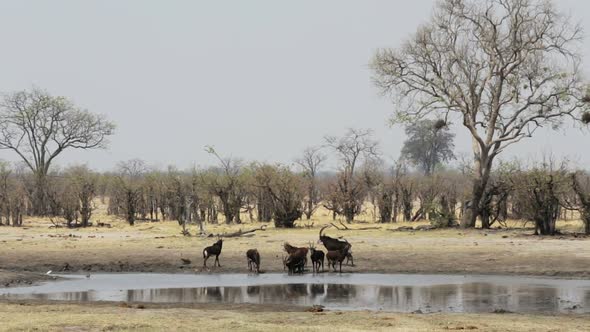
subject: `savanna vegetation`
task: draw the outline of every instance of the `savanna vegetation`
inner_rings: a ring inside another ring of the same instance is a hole
[[[404,129],[407,137],[395,163],[388,163],[371,129],[349,128],[293,155],[293,162],[281,164],[231,158],[223,151],[198,141],[217,163],[188,169],[153,167],[139,158],[120,162],[108,171],[99,172],[84,164],[64,168],[57,165],[63,151],[108,148],[108,138],[115,133],[115,124],[103,116],[80,108],[67,98],[37,88],[6,94],[0,101],[0,149],[11,151],[19,162],[0,161],[0,240],[5,244],[0,259],[0,280],[7,287],[35,278],[25,274],[53,269],[61,271],[180,271],[188,268],[199,273],[197,249],[210,242],[207,236],[239,237],[222,259],[230,261],[222,271],[236,271],[243,266],[244,251],[255,244],[263,257],[262,270],[283,271],[278,255],[285,240],[304,243],[317,240],[317,230],[326,224],[355,244],[355,258],[364,271],[393,272],[501,273],[556,275],[588,278],[589,255],[581,252],[590,234],[590,172],[548,155],[539,161],[500,159],[510,147],[524,140],[533,140],[538,128],[574,124],[574,128],[584,128],[590,121],[590,97],[588,85],[581,75],[579,49],[582,31],[548,1],[498,0],[439,0],[430,19],[397,48],[378,50],[370,63],[376,86],[395,104],[391,130]],[[416,329],[442,329],[477,325],[503,331],[506,326],[485,315],[470,316],[474,323],[467,324],[464,316],[436,316],[378,315],[366,321],[355,319],[358,329],[394,329],[397,324],[415,324]],[[288,313],[265,313],[243,327],[255,330],[277,325]],[[466,131],[472,139],[472,157],[458,159],[455,149],[456,131]],[[72,324],[86,324],[89,318],[82,307],[59,307],[57,315],[74,314]],[[526,330],[543,330],[545,318],[511,317]],[[97,309],[105,320],[94,327],[106,326],[123,311],[103,305]],[[164,321],[140,321],[132,320],[124,328],[160,328]],[[10,303],[0,304],[0,316],[27,318]],[[559,327],[587,328],[587,320],[564,319]],[[211,327],[228,328],[236,326],[234,319],[225,317]],[[173,308],[162,316],[187,318],[183,308]],[[48,328],[62,327],[51,314],[43,312]],[[319,318],[320,325],[334,319],[333,312]],[[193,321],[174,321],[180,329]],[[159,317],[160,307],[149,311]]]

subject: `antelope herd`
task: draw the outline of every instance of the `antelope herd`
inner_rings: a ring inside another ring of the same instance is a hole
[[[296,247],[285,241],[283,248],[287,255],[282,257],[283,268],[288,270],[288,274],[299,273],[303,273],[307,264],[307,257],[309,252],[312,264],[312,272],[315,273],[324,272],[324,260],[327,260],[328,267],[332,267],[333,271],[336,271],[336,264],[338,264],[338,269],[341,274],[343,261],[346,259],[346,265],[350,262],[353,267],[354,263],[351,247],[353,246],[347,241],[333,238],[323,234],[323,232],[329,225],[320,228],[318,243],[323,244],[327,251],[325,254],[322,250],[316,249],[314,244],[310,242],[307,247]],[[215,264],[220,267],[219,258],[222,248],[223,240],[219,239],[217,242],[203,250],[203,267],[207,268],[206,262],[211,256],[215,256]],[[257,249],[249,249],[246,253],[247,263],[249,271],[259,273],[261,261],[260,254]]]

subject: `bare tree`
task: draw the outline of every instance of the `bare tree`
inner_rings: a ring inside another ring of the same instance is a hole
[[[375,205],[379,210],[379,222],[384,223],[395,222],[396,214],[394,204],[396,198],[395,193],[396,193],[396,189],[394,185],[395,181],[392,177],[386,176],[382,176],[374,191],[375,199]]]
[[[10,183],[12,170],[11,170],[8,162],[0,160],[0,226],[4,225],[2,221],[2,217],[6,217],[6,225],[10,225],[10,202],[9,200],[11,188],[10,187]]]
[[[102,148],[106,146],[106,137],[114,133],[114,124],[106,120],[103,116],[93,114],[76,106],[69,100],[64,97],[53,97],[46,92],[36,88],[29,91],[21,91],[5,95],[0,104],[0,149],[8,149],[14,151],[32,171],[36,178],[36,190],[33,201],[34,213],[41,215],[47,213],[46,180],[50,166],[57,156],[67,149],[85,149]]]
[[[584,106],[583,99],[585,88],[580,76],[579,57],[576,51],[581,39],[581,27],[556,11],[551,1],[513,0],[440,0],[429,23],[420,27],[413,37],[396,50],[386,49],[377,52],[372,63],[376,83],[384,93],[391,94],[398,105],[394,121],[409,122],[428,117],[448,119],[457,118],[472,136],[474,160],[474,174],[470,207],[463,216],[462,227],[473,227],[481,209],[481,200],[489,178],[494,158],[509,146],[531,136],[542,126],[558,126],[567,115],[574,117]]]
[[[112,205],[108,208],[114,213],[124,215],[127,222],[133,227],[142,197],[143,191],[143,177],[146,172],[146,167],[144,162],[137,159],[119,163],[114,185],[109,204]]]
[[[233,222],[239,224],[241,223],[240,213],[242,208],[246,203],[247,190],[248,190],[243,167],[240,161],[228,158],[223,158],[216,152],[214,148],[206,145],[205,150],[216,157],[220,163],[221,168],[212,172],[208,178],[207,187],[220,199],[224,217],[225,215],[225,221],[228,225]]]
[[[320,166],[327,159],[326,155],[322,153],[318,147],[310,147],[305,149],[301,158],[296,160],[296,162],[302,170],[304,179],[305,179],[306,195],[303,213],[305,214],[307,220],[309,220],[319,205],[320,201],[319,189],[317,183],[317,174]]]
[[[341,137],[335,137],[331,136],[325,137],[326,145],[335,152],[342,163],[340,172],[338,176],[337,195],[341,200],[341,208],[347,222],[353,221],[356,214],[360,213],[364,192],[363,180],[357,176],[356,169],[358,165],[362,162],[378,156],[378,143],[372,137],[372,132],[368,130],[349,129],[345,135]]]
[[[554,235],[557,233],[556,222],[559,216],[559,210],[561,206],[561,198],[564,197],[569,189],[569,184],[567,163],[563,162],[557,165],[553,160],[549,159],[544,161],[528,170],[522,170],[516,173],[513,180],[514,184],[513,201],[522,203],[519,204],[521,216],[528,220],[535,221],[535,235]]]
[[[279,165],[267,165],[263,164],[255,166],[256,186],[267,192],[271,199],[272,217],[277,228],[293,228],[295,221],[301,217],[302,213],[302,205],[304,194],[302,183],[302,178],[287,167]]]
[[[70,168],[64,172],[64,180],[62,184],[64,187],[61,193],[60,201],[62,202],[62,215],[65,217],[69,227],[74,227],[71,222],[80,219],[80,224],[76,224],[75,226],[87,227],[95,207],[93,201],[96,196],[96,191],[97,175],[90,170],[85,166],[77,166]]]
[[[569,177],[571,182],[572,194],[570,195],[564,195],[562,201],[562,205],[564,208],[578,212],[584,224],[584,231],[586,235],[590,235],[590,176],[584,172],[571,173]]]

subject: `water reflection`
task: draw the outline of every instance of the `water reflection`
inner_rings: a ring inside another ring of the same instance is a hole
[[[332,309],[365,309],[410,312],[418,310],[425,312],[488,312],[499,309],[517,312],[571,312],[586,313],[590,312],[590,290],[579,291],[574,288],[565,288],[517,284],[518,285],[499,285],[492,283],[475,282],[462,284],[423,286],[389,286],[367,285],[307,283],[228,287],[172,288],[146,289],[117,291],[98,291],[68,292],[44,294],[11,294],[1,296],[7,298],[29,298],[49,300],[63,300],[84,302],[106,300],[136,302],[182,303],[238,303],[306,305],[321,304]]]

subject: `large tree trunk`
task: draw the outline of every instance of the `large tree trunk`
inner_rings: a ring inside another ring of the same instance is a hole
[[[354,202],[347,201],[346,203],[345,201],[344,211],[345,219],[347,223],[351,223],[354,221],[355,211]]]
[[[489,149],[482,150],[474,138],[473,146],[474,150],[474,176],[472,190],[472,198],[465,210],[461,222],[461,228],[471,228],[475,227],[478,216],[481,214],[481,203],[489,178],[491,171],[493,156],[489,156]]]
[[[482,178],[475,178],[473,181],[472,193],[472,197],[465,209],[461,223],[461,228],[471,228],[475,227],[477,219],[481,211],[480,207],[481,201],[485,187],[485,183]]]
[[[304,212],[305,215],[307,220],[310,220],[313,212],[313,199],[311,198],[308,198],[305,211]],[[311,190],[309,194],[310,196],[312,195]]]
[[[35,187],[33,195],[33,200],[32,204],[33,210],[33,214],[37,216],[43,216],[47,214],[48,199],[47,194],[47,177],[45,172],[41,171],[37,171],[35,175]]]

